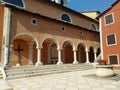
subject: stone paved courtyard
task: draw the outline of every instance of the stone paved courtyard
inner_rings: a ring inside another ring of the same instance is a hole
[[[95,69],[90,69],[92,70],[87,70],[77,71],[62,73],[47,75],[34,77],[21,79],[8,80],[9,85],[13,87],[14,89],[12,90],[120,90],[120,70],[116,70],[115,73],[118,74],[112,77],[106,77],[108,78],[104,77],[105,78],[97,77],[95,74]]]

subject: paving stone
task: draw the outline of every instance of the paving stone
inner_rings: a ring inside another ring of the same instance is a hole
[[[29,90],[120,90],[120,81],[109,80],[109,78],[105,79],[101,79],[101,78],[96,79],[95,77],[89,77],[89,75],[93,75],[95,71],[95,69],[92,69],[88,70],[82,70],[70,72],[53,74],[46,75],[34,77],[26,78],[22,79],[18,79],[8,80],[8,83],[12,86],[14,86],[14,89],[15,90],[15,88],[18,88],[18,90],[24,87],[25,88],[27,88]],[[83,75],[87,75],[87,77],[85,76]]]

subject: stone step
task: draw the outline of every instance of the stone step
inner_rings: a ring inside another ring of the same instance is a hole
[[[51,65],[37,66],[39,67],[33,66],[29,66],[17,67],[13,67],[7,70],[5,70],[7,78],[5,79],[14,79],[23,78],[35,76],[45,75],[49,74],[58,73],[67,72],[74,71],[89,69],[93,68],[93,66],[88,64],[79,64],[75,65],[69,64],[65,64],[67,65]]]

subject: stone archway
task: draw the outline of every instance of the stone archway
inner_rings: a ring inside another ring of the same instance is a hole
[[[18,65],[16,66],[21,66],[31,64],[35,64],[37,61],[37,55],[36,50],[37,52],[36,48],[38,44],[37,39],[32,36],[34,35],[28,34],[24,34],[26,33],[22,34],[24,33],[16,35],[12,41],[12,46],[13,44],[11,55],[11,60],[10,61],[13,66]]]
[[[95,58],[94,57],[94,49],[95,48],[91,47],[89,49],[89,59],[90,63],[93,63]]]
[[[86,49],[85,44],[81,43],[78,45],[77,58],[78,62],[81,63],[85,63],[86,61],[86,50],[85,52]]]
[[[73,43],[69,41],[65,41],[62,46],[63,50],[63,63],[67,64],[68,63],[73,63],[74,59],[73,52]]]
[[[58,45],[56,40],[51,38],[47,38],[43,40],[42,45],[43,49],[42,47],[42,51],[41,55],[42,61],[44,65],[47,64],[57,64],[58,60],[58,53],[57,49]]]

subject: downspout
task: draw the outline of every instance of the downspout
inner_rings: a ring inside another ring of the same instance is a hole
[[[102,34],[102,20],[101,17],[99,21],[100,25],[99,27],[101,28],[99,28],[100,32],[100,39],[101,51],[101,59],[103,59],[104,58],[103,53],[103,42],[102,37],[103,39]]]

